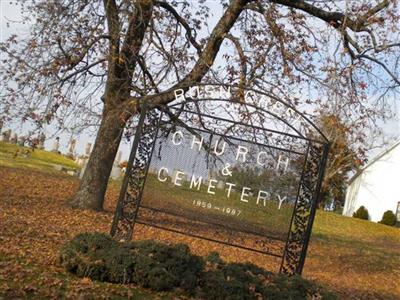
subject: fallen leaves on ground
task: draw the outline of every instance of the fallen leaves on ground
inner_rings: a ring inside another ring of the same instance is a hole
[[[26,298],[34,296],[41,298],[96,299],[122,298],[148,299],[152,297],[159,298],[164,295],[151,294],[132,285],[122,285],[94,282],[87,278],[80,279],[66,272],[58,263],[59,250],[61,245],[80,232],[109,232],[118,193],[118,184],[111,184],[106,194],[105,212],[97,212],[72,209],[67,203],[73,196],[79,184],[77,178],[45,173],[39,171],[7,168],[0,168],[0,297],[13,298]],[[310,244],[310,249],[305,268],[305,276],[329,287],[340,293],[344,299],[400,299],[400,290],[398,284],[399,264],[387,271],[362,272],[363,268],[351,266],[351,261],[341,258],[353,255],[356,248],[352,249],[348,244],[334,246],[317,239]],[[188,244],[195,254],[205,255],[212,251],[220,252],[222,258],[228,261],[248,261],[270,269],[272,263],[281,263],[264,255],[148,227],[138,225],[135,229],[135,239],[154,239],[176,243],[180,242]],[[355,261],[359,263],[360,257]],[[363,261],[367,265],[369,261]]]

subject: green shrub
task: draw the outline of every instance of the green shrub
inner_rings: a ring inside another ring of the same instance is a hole
[[[264,287],[262,295],[264,299],[269,300],[292,299],[290,300],[312,299],[316,299],[331,300],[338,299],[335,295],[319,287],[315,284],[302,278],[302,277],[297,275],[289,277],[284,275],[276,275],[272,280],[272,282]]]
[[[367,220],[369,219],[369,215],[368,211],[364,206],[360,206],[358,210],[354,213],[353,212],[353,217],[355,218],[364,219],[362,220]]]
[[[273,275],[273,273],[268,272],[252,264],[244,263],[224,263],[217,253],[213,252],[206,259],[206,270],[203,272],[199,282],[199,288],[197,293],[197,297],[203,299],[256,299],[258,295],[262,295],[263,285],[263,280],[268,277]]]
[[[108,256],[104,259],[106,267],[107,276],[104,277],[108,280],[104,280],[114,283],[130,283],[135,281],[134,272],[134,268],[136,264],[137,258],[134,254],[134,248],[130,245],[124,245],[122,246],[116,247],[109,251]]]
[[[395,215],[390,209],[383,214],[382,220],[379,223],[391,226],[395,226],[397,222],[397,220]]]
[[[279,275],[274,277],[270,285],[264,288],[263,295],[265,299],[307,299],[314,295],[318,295],[320,292],[315,284],[309,281],[308,281],[297,275],[296,276],[288,277],[283,275]]]
[[[309,299],[313,298],[326,300],[337,299],[334,295],[320,288],[315,284],[298,276],[293,276],[289,277],[286,275],[269,272],[252,264],[246,263],[224,263],[215,252],[206,257],[206,271],[202,273],[199,283],[199,288],[196,296],[201,299],[228,299],[232,300],[237,299],[269,299],[273,300],[290,299],[294,300],[299,299]]]
[[[214,252],[204,258],[191,254],[188,246],[182,244],[174,245],[168,245],[151,241],[146,241],[126,243],[118,243],[106,235],[97,233],[92,234],[86,233],[77,236],[62,247],[60,256],[61,264],[69,271],[81,277],[90,277],[91,279],[116,283],[135,283],[141,286],[157,291],[165,291],[177,289],[186,296],[194,296],[200,299],[294,299],[336,299],[335,296],[321,289],[317,285],[298,276],[289,277],[272,273],[249,263],[226,263]]]
[[[98,233],[84,233],[78,235],[61,249],[60,260],[62,265],[69,271],[80,277],[89,277],[96,280],[104,281],[108,281],[108,275],[107,271],[106,260],[113,252],[117,245],[117,243],[111,237]]]
[[[106,235],[97,233],[92,234],[86,233],[77,236],[68,243],[61,249],[60,260],[62,265],[69,271],[81,277],[88,277],[94,280],[106,281],[116,283],[136,283],[144,287],[147,287],[157,291],[165,291],[178,287],[191,292],[197,285],[197,281],[199,274],[203,269],[203,261],[201,258],[191,254],[188,247],[182,244],[171,246],[151,241],[146,241],[134,243],[126,243],[122,244],[115,241]]]
[[[151,241],[144,241],[135,243],[137,254],[137,263],[134,270],[137,281],[140,285],[159,291],[168,290],[175,287],[179,287],[189,291],[194,289],[197,285],[197,279],[200,273],[203,269],[203,261],[201,258],[191,254],[188,246],[181,244],[171,246]]]

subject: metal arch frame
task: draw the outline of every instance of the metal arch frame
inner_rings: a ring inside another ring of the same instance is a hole
[[[235,88],[241,89],[254,92],[268,97],[282,104],[293,111],[300,116],[310,125],[316,130],[323,139],[325,143],[329,143],[329,140],[314,122],[313,122],[304,114],[297,109],[292,105],[282,100],[275,96],[265,92],[252,88],[242,88],[237,85],[228,84],[220,83],[222,84],[212,83],[206,84],[200,83],[195,86],[219,86]],[[202,98],[200,99],[191,99],[179,102],[174,103],[171,105],[172,107],[180,105],[186,103],[204,101],[222,101],[233,102],[228,99],[210,98]],[[245,102],[234,102],[233,103],[250,106],[254,108],[259,109],[279,119],[287,125],[291,126],[281,118],[275,115],[261,107],[259,107],[251,103]],[[301,136],[303,134],[298,132]],[[293,130],[298,131],[291,127]]]
[[[177,106],[187,103],[198,101],[222,101],[242,105],[246,105],[263,111],[292,128],[299,136],[284,132],[274,131],[279,134],[305,140],[307,141],[307,148],[293,212],[291,218],[287,237],[281,258],[280,272],[290,274],[301,274],[303,269],[315,214],[329,149],[329,141],[309,119],[288,104],[278,99],[277,100],[300,115],[321,134],[323,141],[305,137],[283,119],[269,111],[247,102],[233,102],[227,99],[196,99],[175,103],[169,107],[183,111]],[[145,103],[141,107],[141,112],[120,194],[111,229],[111,235],[118,240],[131,240],[135,223],[147,225],[166,230],[233,246],[274,256],[267,251],[261,251],[235,244],[202,236],[151,224],[136,219],[140,207],[149,208],[141,205],[142,195],[156,140],[163,113]],[[250,127],[256,127],[240,122],[218,117],[225,121]],[[197,115],[198,111],[185,111]],[[273,96],[254,90],[271,98]],[[257,128],[267,131],[272,131],[262,127]],[[207,116],[214,119],[214,116]],[[264,146],[271,147],[269,144]],[[252,141],[245,141],[251,143]]]
[[[289,123],[282,118],[273,113],[262,108],[260,108],[255,105],[247,103],[233,102],[227,99],[208,98],[204,99],[191,100],[181,103],[170,106],[170,108],[174,108],[181,111],[195,114],[199,116],[199,113],[181,109],[177,108],[176,106],[187,103],[212,101],[219,102],[225,102],[235,104],[252,107],[262,111],[263,112],[272,116],[280,121],[292,129],[300,135],[297,136],[292,134],[257,126],[253,126],[239,122],[223,118],[200,113],[200,115],[207,117],[225,121],[243,125],[263,130],[280,134],[309,141],[320,143],[324,143],[318,140],[312,139],[306,137],[299,131]]]

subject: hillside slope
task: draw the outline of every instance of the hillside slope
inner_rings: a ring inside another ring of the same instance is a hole
[[[17,168],[31,168],[39,170],[51,172],[56,170],[56,167],[63,168],[69,170],[79,170],[80,168],[73,160],[63,155],[56,153],[43,150],[35,149],[33,152],[31,148],[25,147],[21,147],[17,145],[3,142],[0,142],[0,166],[10,167]]]

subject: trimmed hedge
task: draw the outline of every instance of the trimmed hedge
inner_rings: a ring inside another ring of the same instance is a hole
[[[60,257],[62,265],[70,272],[75,274],[80,277],[88,277],[95,280],[115,282],[118,280],[112,280],[109,270],[110,265],[105,263],[107,260],[120,250],[119,245],[110,237],[106,235],[98,233],[93,233],[89,234],[82,234],[78,235],[74,238],[62,248]]]
[[[362,219],[365,220],[369,220],[369,215],[368,211],[364,206],[360,206],[356,212],[354,214],[353,212],[353,217],[356,218]]]
[[[133,283],[157,291],[166,291],[175,290],[187,296],[193,296],[199,299],[307,299],[315,297],[319,299],[337,299],[334,295],[320,288],[314,283],[297,276],[290,277],[269,272],[252,264],[246,263],[225,263],[216,252],[204,258],[192,254],[185,244],[169,245],[152,241],[145,241],[126,243],[118,243],[107,235],[98,233],[84,233],[77,236],[63,246],[60,255],[61,264],[70,272],[80,277],[88,277],[95,280],[117,283]]]
[[[384,212],[382,219],[379,223],[391,226],[395,226],[397,222],[396,216],[391,210],[387,210],[389,211]]]
[[[95,280],[117,283],[135,283],[148,288],[158,291],[164,291],[179,287],[185,290],[193,290],[197,284],[197,278],[203,267],[203,262],[201,258],[191,254],[189,248],[182,244],[170,246],[164,244],[147,241],[132,243],[118,243],[108,236],[100,233],[85,233],[77,236],[69,242],[61,249],[60,260],[62,265],[70,272],[75,274],[80,277],[88,277]]]
[[[171,246],[164,244],[151,241],[143,241],[134,243],[136,259],[136,264],[134,267],[134,282],[144,287],[148,287],[157,291],[162,291],[174,288],[179,287],[187,291],[193,290],[197,284],[197,279],[200,273],[203,269],[203,260],[199,257],[191,254],[188,245],[180,244]]]
[[[201,277],[199,283],[199,288],[196,297],[203,299],[209,299],[213,300],[226,299],[236,300],[243,299],[269,299],[274,300],[289,299],[293,300],[308,299],[336,299],[335,295],[319,287],[314,283],[304,279],[300,276],[296,275],[290,277],[283,274],[276,274],[265,270],[253,264],[247,263],[227,263],[221,260],[218,253],[213,252],[206,259],[206,268]]]

